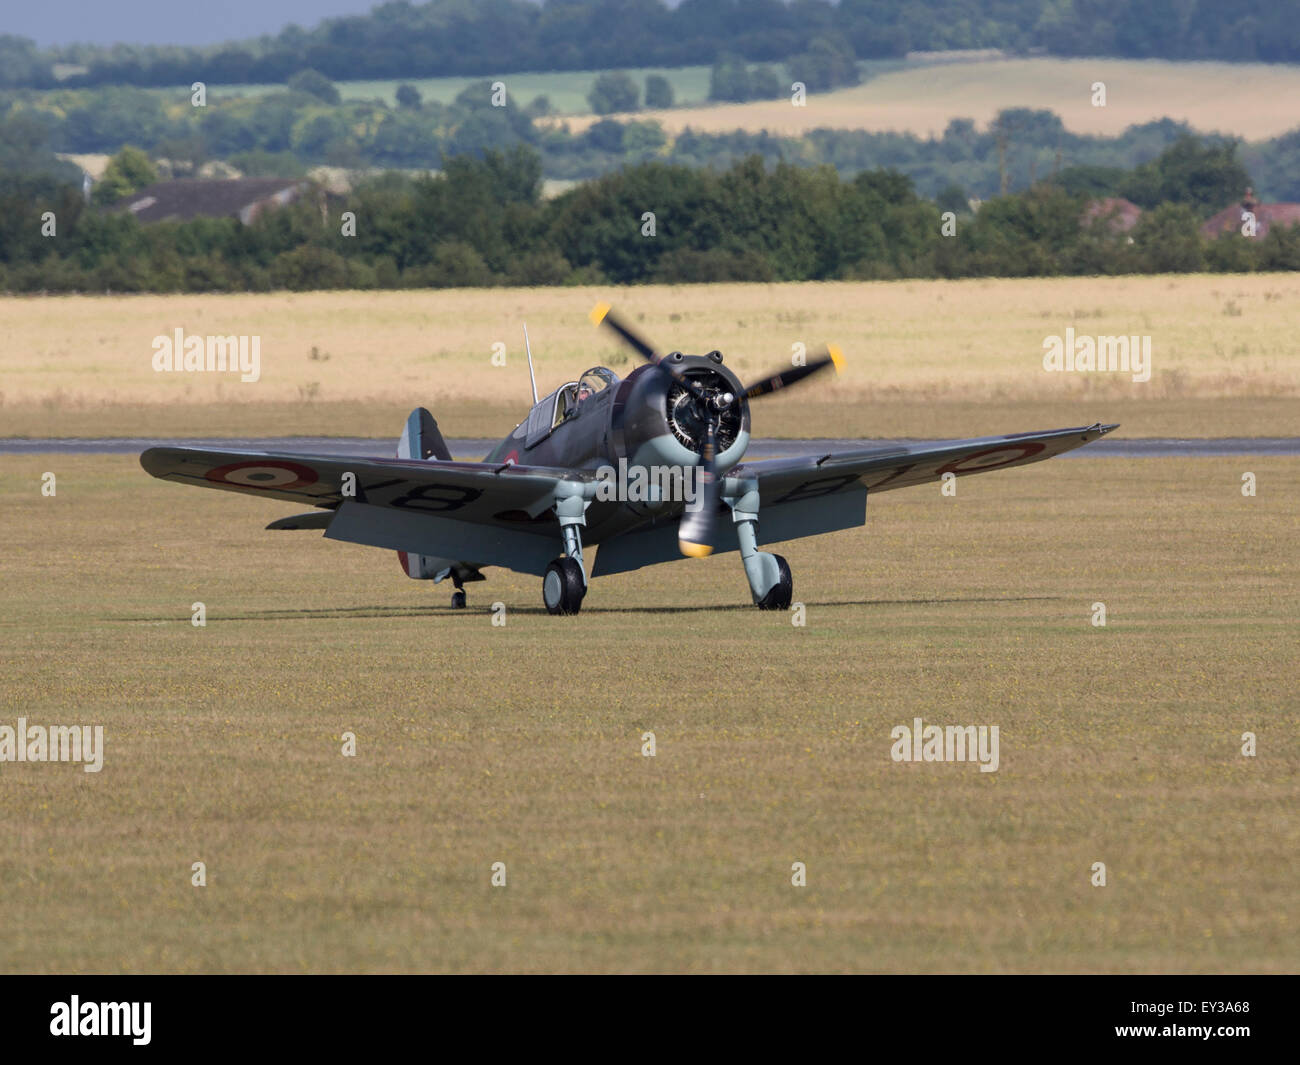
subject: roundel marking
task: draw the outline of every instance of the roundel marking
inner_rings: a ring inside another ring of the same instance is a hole
[[[298,463],[281,460],[252,460],[228,464],[208,470],[204,477],[214,483],[235,485],[246,487],[273,489],[297,489],[316,483],[318,479],[317,473],[309,467]]]
[[[504,464],[514,465],[519,463],[519,456],[516,448],[506,454],[503,460]]]
[[[1031,443],[995,446],[957,459],[939,468],[938,473],[964,473],[990,470],[1013,463],[1043,450],[1045,445],[1040,441]],[[989,456],[1007,456],[975,465],[968,464]]]

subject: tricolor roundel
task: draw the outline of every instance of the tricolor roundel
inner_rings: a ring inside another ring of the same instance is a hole
[[[250,488],[283,489],[297,489],[316,483],[318,476],[311,468],[299,463],[276,459],[232,463],[210,469],[205,475],[206,480],[219,484],[227,484]]]

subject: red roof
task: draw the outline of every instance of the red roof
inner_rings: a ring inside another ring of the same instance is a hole
[[[1091,200],[1083,211],[1082,224],[1087,225],[1099,219],[1103,219],[1108,227],[1115,232],[1127,232],[1135,226],[1142,212],[1140,207],[1125,198],[1114,197]]]
[[[307,187],[307,182],[296,178],[244,178],[240,179],[181,179],[156,182],[119,201],[109,209],[115,212],[130,212],[143,223],[162,221],[185,221],[198,217],[238,217],[247,224],[263,209],[292,201]]]
[[[1256,223],[1256,236],[1261,237],[1266,235],[1270,226],[1288,226],[1300,224],[1300,203],[1252,203],[1248,206],[1254,212]],[[1202,225],[1201,231],[1204,236],[1214,238],[1233,232],[1241,233],[1244,222],[1243,215],[1248,209],[1247,203],[1239,203],[1230,206],[1219,212]]]

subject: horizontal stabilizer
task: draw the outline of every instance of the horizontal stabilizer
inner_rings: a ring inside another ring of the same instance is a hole
[[[334,510],[318,510],[275,520],[266,526],[266,530],[289,530],[326,529],[336,514]]]

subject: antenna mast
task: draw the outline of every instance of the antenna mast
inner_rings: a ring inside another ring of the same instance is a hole
[[[538,401],[538,397],[530,345],[525,321],[523,327],[532,391],[534,406]]]

